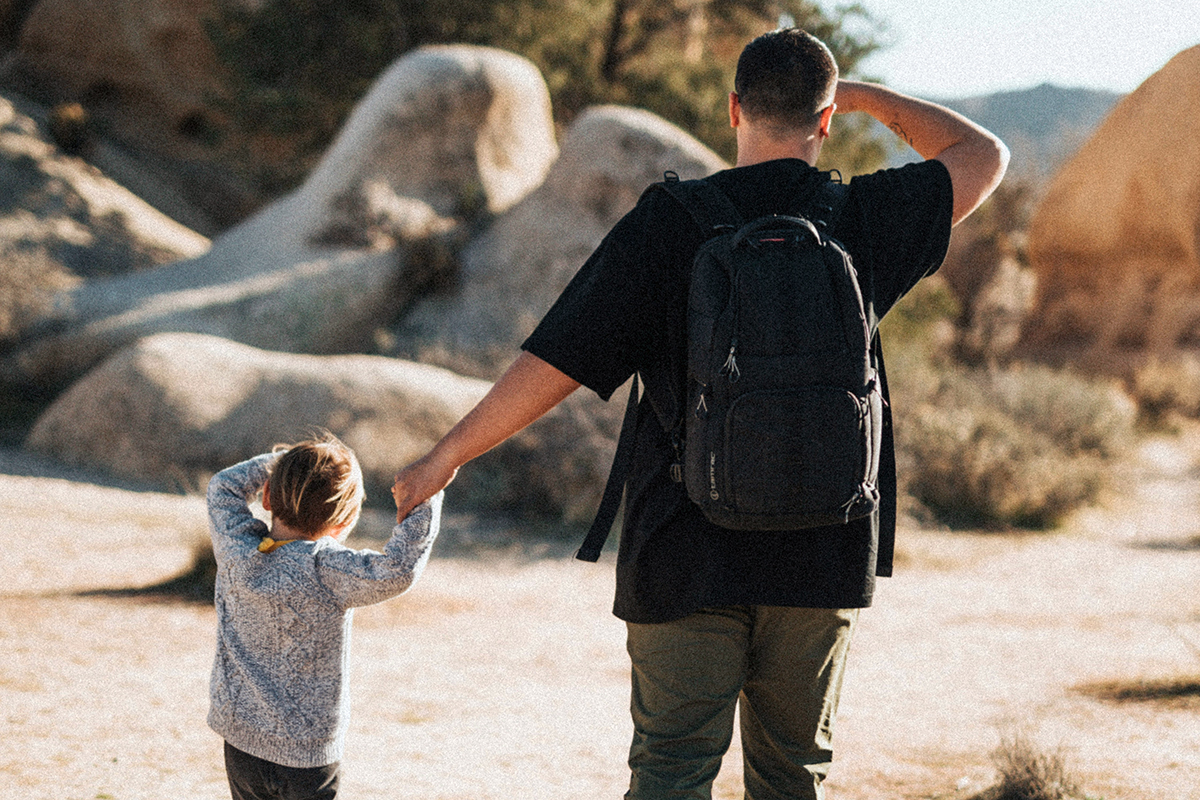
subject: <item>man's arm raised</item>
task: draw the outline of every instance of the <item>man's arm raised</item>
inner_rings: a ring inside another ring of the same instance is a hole
[[[527,352],[522,352],[504,374],[472,410],[459,421],[426,455],[397,473],[392,491],[397,507],[397,520],[401,521],[415,507],[447,486],[453,479],[461,466],[498,445],[542,416],[571,394],[580,384],[543,360]]]
[[[954,197],[952,221],[955,225],[977,208],[998,186],[1007,168],[1010,153],[1002,141],[992,133],[961,115],[940,105],[908,96],[877,84],[839,79],[835,100],[838,113],[864,112],[886,125],[926,159],[937,159],[945,165],[951,177]]]

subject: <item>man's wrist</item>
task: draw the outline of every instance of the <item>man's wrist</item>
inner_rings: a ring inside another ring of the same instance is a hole
[[[849,80],[839,82],[838,92],[835,97],[839,112],[844,113],[862,112],[887,123],[881,118],[889,114],[889,109],[893,104],[888,102],[889,99],[901,97],[897,93],[880,84]]]

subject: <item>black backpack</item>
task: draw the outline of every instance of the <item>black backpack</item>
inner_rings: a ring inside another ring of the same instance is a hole
[[[882,389],[871,360],[872,332],[850,255],[829,235],[848,188],[819,172],[807,200],[795,215],[772,215],[744,223],[731,200],[706,180],[681,182],[671,174],[656,186],[678,200],[710,237],[697,251],[693,262],[687,312],[687,385],[679,403],[651,403],[677,448],[674,476],[713,524],[736,530],[789,530],[844,523],[870,514],[879,507],[878,475],[884,412]],[[594,562],[611,526],[629,468],[636,417],[637,381],[636,374],[614,464],[597,519],[577,557]]]

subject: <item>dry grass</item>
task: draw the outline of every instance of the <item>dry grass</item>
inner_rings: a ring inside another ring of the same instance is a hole
[[[998,774],[998,783],[977,796],[973,800],[1088,800],[1067,769],[1065,756],[1060,751],[1046,752],[1041,751],[1022,735],[1016,734],[1004,737],[992,755]]]

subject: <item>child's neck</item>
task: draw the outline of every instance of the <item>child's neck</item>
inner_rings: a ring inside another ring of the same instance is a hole
[[[297,540],[309,540],[314,541],[322,537],[326,533],[309,534],[296,530],[280,520],[273,518],[270,527],[270,538],[277,542]]]

